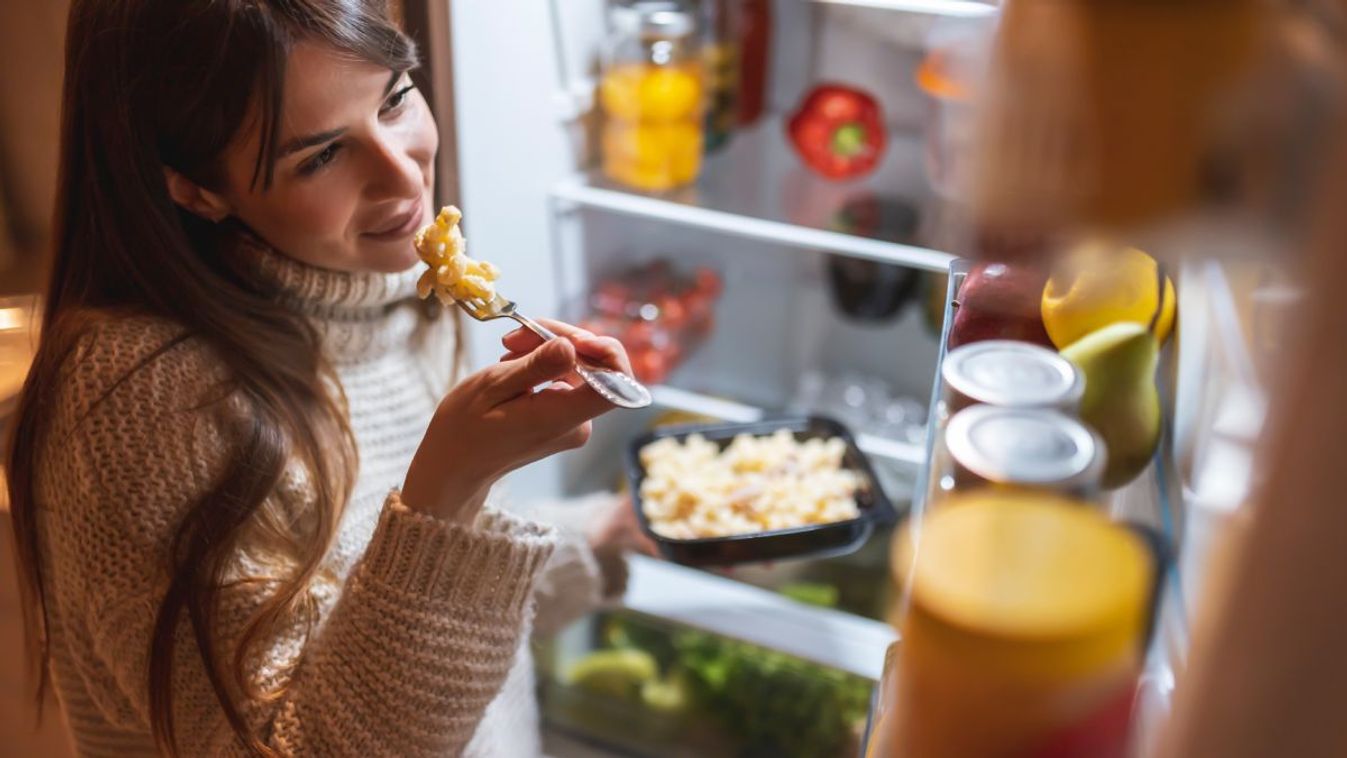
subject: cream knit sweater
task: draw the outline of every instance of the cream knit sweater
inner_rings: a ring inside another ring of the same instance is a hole
[[[253,682],[267,691],[288,682],[283,698],[248,704],[246,714],[258,734],[285,753],[309,756],[531,756],[540,752],[528,644],[536,599],[539,627],[555,628],[588,610],[622,583],[610,560],[600,563],[573,531],[540,525],[490,505],[472,528],[455,527],[403,507],[395,494],[427,423],[449,382],[454,342],[449,318],[428,319],[414,295],[416,270],[396,275],[347,275],[310,268],[273,254],[262,254],[259,271],[282,285],[286,299],[317,323],[346,393],[360,458],[358,479],[322,576],[309,590],[319,620],[308,637],[298,616],[250,662]],[[87,337],[64,371],[37,477],[45,586],[49,601],[54,680],[81,755],[153,755],[147,696],[148,644],[157,607],[166,586],[168,545],[184,511],[221,470],[224,454],[222,415],[238,408],[208,401],[225,372],[207,345],[190,338],[140,365],[181,331],[171,324],[147,319],[109,319]],[[174,688],[179,747],[185,756],[233,754],[240,750],[209,684],[186,623],[180,625]],[[218,619],[223,637],[234,636],[275,585],[263,582],[228,591]],[[289,513],[302,514],[309,497],[302,475],[289,473],[273,496]],[[256,571],[246,552],[239,559],[239,571]]]

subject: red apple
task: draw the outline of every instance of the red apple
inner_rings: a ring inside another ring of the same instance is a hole
[[[989,262],[975,264],[966,277],[958,293],[957,304],[949,336],[949,348],[984,340],[1003,339],[1023,341],[1053,347],[1043,325],[1041,315],[1041,297],[1048,276],[1045,270],[1032,265]]]

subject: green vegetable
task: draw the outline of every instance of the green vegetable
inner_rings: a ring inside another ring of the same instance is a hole
[[[692,695],[684,674],[676,671],[664,679],[647,681],[641,688],[641,701],[651,709],[668,713],[681,713],[687,710],[691,703]]]
[[[572,685],[591,692],[621,698],[635,698],[644,685],[658,677],[658,667],[654,658],[644,651],[633,649],[614,649],[594,652],[576,662],[572,667],[567,678]]]
[[[652,710],[668,713],[694,713],[699,720],[718,722],[722,732],[737,745],[737,758],[820,758],[853,753],[857,733],[867,714],[871,685],[867,680],[763,648],[697,631],[668,629],[633,616],[610,615],[603,631],[603,640],[614,648],[589,655],[573,667],[570,679],[579,686],[621,698],[639,701]],[[826,600],[828,585],[804,585],[803,594]]]
[[[630,614],[612,614],[607,617],[603,627],[603,638],[607,645],[614,648],[634,648],[645,652],[654,657],[661,671],[668,671],[677,665],[679,654],[673,643],[673,635],[667,627]]]
[[[782,586],[778,592],[783,595],[798,602],[820,607],[836,608],[839,597],[839,591],[835,585],[810,582],[799,582]]]
[[[702,709],[721,720],[723,727],[743,740],[744,756],[780,756],[784,758],[814,758],[846,752],[860,722],[866,717],[871,685],[863,679],[748,644],[696,632],[679,632],[674,637]]]

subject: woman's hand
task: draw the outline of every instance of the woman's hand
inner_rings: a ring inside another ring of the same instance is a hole
[[[611,505],[606,506],[588,527],[586,531],[587,542],[592,550],[597,553],[611,552],[616,553],[626,553],[633,552],[657,557],[657,546],[641,528],[628,494],[614,499]]]
[[[612,505],[604,509],[586,529],[587,542],[595,552],[636,552],[653,556],[658,553],[655,544],[641,529],[629,497],[625,496],[614,500]],[[580,356],[589,363],[618,370],[631,375],[631,365],[624,346],[615,338],[598,336],[586,330],[559,321],[539,319],[543,325],[558,335],[572,342]],[[516,360],[543,345],[544,341],[531,331],[521,328],[506,335],[502,341],[508,351],[501,360]],[[577,374],[567,376],[567,382],[574,386],[583,386]]]
[[[530,347],[516,341],[520,349],[503,361],[468,377],[446,395],[438,407],[409,468],[401,498],[408,507],[466,525],[474,520],[492,484],[508,472],[563,450],[579,447],[588,440],[591,430],[590,420],[613,408],[587,385],[575,382],[576,348],[569,340],[555,340],[542,345],[540,340]],[[586,341],[586,355],[593,355],[594,346]],[[534,392],[534,387],[552,382],[545,390]],[[619,344],[616,349],[622,360],[626,357]],[[603,349],[611,355],[612,345],[605,343]]]
[[[581,358],[587,363],[614,369],[630,375],[632,370],[629,358],[621,342],[614,338],[598,336],[588,331],[566,323],[549,319],[538,319],[539,323],[559,336],[572,342]],[[501,360],[514,360],[531,353],[545,342],[530,330],[521,327],[505,335],[502,342],[507,351]],[[571,375],[569,382],[574,385],[580,381],[578,375]]]

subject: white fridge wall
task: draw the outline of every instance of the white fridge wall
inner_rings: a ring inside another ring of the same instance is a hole
[[[453,60],[453,95],[457,117],[461,199],[470,254],[496,262],[505,273],[500,288],[529,315],[556,314],[558,298],[548,210],[548,190],[558,179],[573,170],[572,148],[558,114],[558,77],[550,15],[545,0],[459,0],[450,4]],[[510,328],[501,322],[484,324],[468,321],[466,330],[473,368],[493,363],[501,352],[498,339]],[[549,494],[560,488],[560,469],[557,460],[548,460],[513,474],[510,488],[520,494]]]
[[[502,289],[526,313],[538,316],[562,314],[576,294],[618,258],[645,258],[664,253],[725,269],[728,283],[717,336],[676,375],[676,381],[739,401],[776,408],[787,402],[806,368],[873,371],[918,398],[925,395],[934,365],[935,341],[922,330],[914,306],[896,324],[881,328],[851,326],[828,303],[820,255],[680,227],[592,212],[554,217],[548,190],[580,168],[585,154],[581,125],[567,121],[591,89],[604,32],[604,0],[431,0],[448,4],[451,19],[452,87],[458,143],[460,197],[448,199],[463,207],[470,254],[496,262],[504,272]],[[918,53],[895,46],[893,40],[920,39],[920,24],[897,14],[871,13],[789,0],[774,3],[774,35],[769,107],[762,129],[783,130],[781,119],[815,80],[838,79],[874,90],[888,106],[891,124],[909,129],[920,123],[924,105],[910,81]],[[615,444],[640,427],[630,418],[608,418],[588,451],[543,461],[512,475],[509,488],[522,497],[549,496],[587,481],[605,482],[617,463]],[[797,198],[789,178],[803,172],[785,150],[776,150],[792,165],[770,171],[772,187],[745,186],[744,192],[769,192],[824,211],[856,188],[840,185]],[[914,178],[921,185],[919,155],[896,148],[874,178],[874,184],[911,193]],[[474,369],[493,362],[500,355],[499,338],[510,325],[467,322],[466,336]]]

